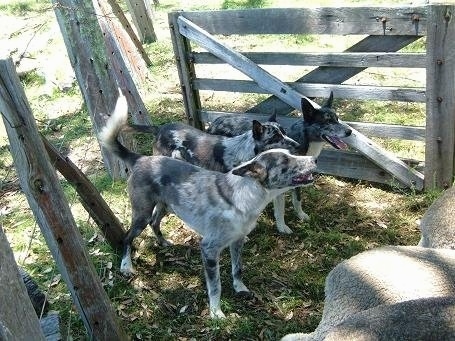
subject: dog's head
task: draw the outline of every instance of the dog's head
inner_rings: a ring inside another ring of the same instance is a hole
[[[348,147],[341,139],[351,135],[352,131],[347,125],[339,122],[337,114],[332,108],[333,96],[333,92],[331,92],[327,101],[319,108],[315,108],[307,98],[302,97],[301,102],[301,109],[303,114],[303,118],[305,122],[305,127],[307,131],[307,137],[310,141],[325,141],[337,149],[344,149]]]
[[[316,161],[314,157],[310,156],[299,156],[291,154],[287,149],[272,149],[261,153],[251,160],[233,169],[232,174],[241,176],[253,178],[260,182],[265,189],[280,189],[297,187],[311,184],[313,181],[312,173],[316,170]]]
[[[296,152],[300,147],[299,143],[287,136],[285,131],[276,121],[276,115],[272,115],[267,122],[261,123],[257,120],[253,120],[252,125],[252,130],[253,138],[255,142],[255,154],[258,154],[266,150],[277,148],[283,148],[288,150],[292,152]]]

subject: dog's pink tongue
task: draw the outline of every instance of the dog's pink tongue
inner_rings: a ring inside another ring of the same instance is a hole
[[[334,147],[338,149],[347,149],[348,147],[348,145],[343,141],[337,137],[330,136],[326,136],[326,140]]]

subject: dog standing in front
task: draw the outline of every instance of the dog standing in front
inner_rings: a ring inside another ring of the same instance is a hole
[[[309,184],[313,181],[312,173],[316,168],[315,159],[309,156],[294,156],[284,149],[272,149],[259,154],[251,160],[244,163],[225,173],[205,169],[180,160],[165,156],[145,156],[132,152],[118,142],[118,134],[127,121],[127,103],[125,97],[120,95],[114,112],[99,135],[99,140],[103,146],[123,160],[129,168],[128,191],[132,208],[132,220],[131,227],[124,238],[124,252],[121,264],[121,271],[126,274],[133,273],[131,254],[132,241],[150,223],[159,244],[168,244],[160,230],[160,222],[167,211],[173,212],[189,227],[202,236],[200,245],[209,300],[210,314],[212,318],[221,318],[225,316],[220,307],[221,285],[219,267],[219,262],[221,251],[229,246],[231,257],[233,284],[236,293],[250,292],[241,279],[241,254],[245,237],[254,229],[258,217],[267,204],[276,196],[290,189]]]
[[[289,127],[286,131],[287,135],[301,145],[298,153],[318,157],[323,147],[325,141],[337,149],[344,149],[348,146],[340,139],[350,136],[353,131],[347,126],[339,121],[336,112],[332,109],[333,95],[332,91],[329,97],[322,107],[315,107],[306,97],[302,97],[301,102],[301,110],[303,115],[303,119],[296,122]],[[251,120],[246,117],[239,118],[232,115],[223,115],[215,119],[206,132],[212,134],[228,136],[235,136],[244,133],[246,127],[251,124]],[[292,231],[286,224],[284,219],[285,203],[285,199],[284,194],[275,198],[273,202],[274,206],[274,214],[278,231],[282,233],[290,234]],[[292,191],[292,201],[294,209],[299,218],[304,221],[309,220],[309,217],[302,209],[301,195],[299,189]]]

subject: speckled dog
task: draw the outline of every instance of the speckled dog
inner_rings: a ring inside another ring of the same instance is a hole
[[[324,142],[328,142],[332,146],[337,149],[343,149],[348,146],[340,139],[350,136],[352,131],[348,126],[338,121],[337,113],[332,109],[333,93],[331,92],[329,98],[322,107],[315,108],[311,102],[306,98],[302,96],[301,103],[301,110],[303,114],[303,119],[296,122],[286,130],[287,135],[300,144],[299,154],[308,155],[318,157],[323,147]],[[251,120],[246,117],[241,118],[231,115],[224,115],[215,119],[211,124],[207,131],[208,133],[227,136],[235,136],[244,133],[249,125],[251,125]],[[286,224],[284,219],[285,199],[283,194],[274,200],[274,214],[279,232],[284,233],[292,233],[292,231]],[[292,193],[292,203],[297,214],[301,220],[309,220],[309,216],[302,210],[300,191],[294,190]]]
[[[160,222],[167,211],[172,211],[189,227],[201,235],[201,251],[208,293],[211,318],[221,318],[225,316],[220,307],[221,284],[219,269],[220,252],[229,246],[231,257],[233,284],[234,289],[237,293],[250,292],[241,279],[241,252],[245,237],[254,229],[258,217],[267,204],[276,196],[292,188],[309,184],[312,180],[312,172],[316,169],[315,158],[307,156],[294,156],[284,149],[272,149],[259,154],[251,160],[243,163],[226,173],[208,170],[174,158],[163,156],[143,156],[130,151],[117,141],[117,137],[126,121],[127,102],[124,97],[120,96],[114,112],[99,135],[99,139],[103,146],[123,160],[129,168],[128,190],[132,208],[132,224],[124,240],[124,252],[121,264],[121,271],[126,274],[133,273],[131,258],[131,245],[134,238],[139,235],[146,225],[150,224],[160,244],[167,244],[160,230]]]
[[[123,129],[151,133],[156,137],[153,147],[153,155],[171,156],[211,170],[226,172],[243,162],[250,160],[260,152],[275,148],[284,148],[294,153],[300,150],[300,144],[286,136],[284,129],[276,122],[271,121],[263,123],[255,120],[249,122],[248,127],[239,135],[231,137],[214,135],[206,133],[189,125],[179,122],[166,124],[159,126],[146,126],[130,124]]]

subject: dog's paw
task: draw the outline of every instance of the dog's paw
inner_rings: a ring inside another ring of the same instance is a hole
[[[225,319],[226,317],[224,313],[218,308],[219,309],[211,310],[210,313],[210,317],[213,319]]]
[[[283,225],[279,224],[281,225],[277,225],[277,228],[280,233],[285,234],[291,234],[294,232],[285,224]]]
[[[130,277],[134,276],[135,272],[130,259],[125,259],[127,260],[122,260],[120,267],[120,272],[126,277]]]
[[[299,219],[303,221],[308,221],[310,220],[310,216],[304,212],[302,212],[300,213],[299,211]]]
[[[234,291],[237,293],[247,292],[251,292],[250,291],[243,282],[239,279],[234,279],[233,284]]]
[[[301,221],[309,221],[310,219],[309,215],[302,211],[298,212],[297,211],[298,216]]]

